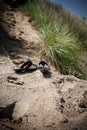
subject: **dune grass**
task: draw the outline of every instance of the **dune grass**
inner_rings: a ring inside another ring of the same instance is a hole
[[[80,78],[86,79],[87,77],[86,73],[85,73],[84,69],[81,64],[82,56],[84,51],[87,51],[87,27],[84,21],[79,17],[75,16],[71,14],[67,11],[62,8],[62,7],[52,3],[53,2],[49,2],[49,0],[30,0],[29,3],[28,3],[22,7],[25,10],[29,13],[36,22],[36,23],[38,26],[40,33],[41,31],[42,37],[44,50],[45,54],[56,67],[56,68],[60,70],[61,73],[66,74],[72,74]]]

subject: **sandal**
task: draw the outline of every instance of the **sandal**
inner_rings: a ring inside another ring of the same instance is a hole
[[[33,64],[31,60],[27,60],[29,61],[23,63],[20,67],[19,69],[15,69],[13,70],[17,73],[26,72],[31,72],[37,70],[37,65]],[[35,68],[30,68],[31,66],[35,66]]]
[[[39,70],[43,73],[49,73],[50,68],[49,68],[48,64],[44,61],[40,61],[39,64]]]

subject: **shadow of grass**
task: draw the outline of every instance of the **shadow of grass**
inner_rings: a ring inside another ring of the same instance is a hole
[[[6,29],[4,25],[3,26],[3,22],[0,22],[0,55],[3,55],[5,53],[3,49],[4,48],[7,50],[15,51],[11,49],[19,48],[18,49],[22,47],[24,42],[22,41],[24,40],[19,40],[14,37],[10,36],[8,31]]]

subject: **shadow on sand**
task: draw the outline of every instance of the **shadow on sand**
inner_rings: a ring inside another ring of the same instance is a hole
[[[7,118],[12,120],[13,108],[14,110],[15,104],[16,102],[13,103],[4,108],[1,108],[0,113],[0,119],[2,119]]]

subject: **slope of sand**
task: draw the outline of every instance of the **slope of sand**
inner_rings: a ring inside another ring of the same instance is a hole
[[[0,130],[86,130],[87,128],[87,81],[81,80],[71,75],[65,75],[67,76],[62,75],[58,72],[51,66],[50,65],[51,70],[51,74],[47,75],[44,75],[38,70],[31,73],[20,74],[16,74],[13,70],[15,68],[19,67],[22,63],[28,59],[32,59],[31,60],[38,65],[38,64],[40,60],[39,53],[40,50],[38,44],[40,42],[41,36],[35,29],[34,23],[31,19],[30,17],[19,11],[18,10],[9,9],[3,14],[4,18],[4,19],[3,23],[1,20],[0,31],[0,86]],[[4,29],[2,26],[3,24],[5,27]],[[8,33],[6,33],[5,29],[6,29]]]

